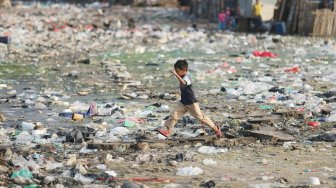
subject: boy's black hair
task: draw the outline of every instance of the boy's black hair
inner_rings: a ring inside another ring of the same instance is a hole
[[[179,60],[174,64],[174,68],[176,69],[183,70],[188,70],[188,64],[187,60],[183,59],[184,60]]]

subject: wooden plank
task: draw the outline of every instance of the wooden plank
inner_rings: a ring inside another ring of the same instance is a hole
[[[251,123],[262,123],[273,122],[277,120],[280,120],[281,118],[280,116],[274,115],[272,116],[265,117],[259,118],[254,118],[248,119],[248,122]]]
[[[125,148],[126,149],[130,148],[131,144],[132,143],[115,142],[117,143],[98,143],[100,144],[93,143],[89,143],[87,146],[88,149],[92,149],[107,150],[116,150],[116,151],[121,148]]]
[[[331,11],[329,12],[328,21],[328,32],[329,36],[333,36],[334,24],[334,20],[336,16],[336,13]]]
[[[281,21],[283,21],[283,16],[284,12],[287,2],[287,0],[283,0],[281,5],[281,9],[279,19]]]
[[[295,12],[293,20],[293,24],[291,30],[292,33],[297,33],[298,29],[298,21],[299,13],[301,2],[301,0],[297,0],[296,6],[295,8]]]
[[[223,138],[216,140],[213,141],[214,146],[219,147],[230,147],[242,145],[246,145],[251,144],[256,142],[256,139],[253,137],[243,137],[239,138],[231,139]]]
[[[320,18],[321,20],[319,13],[318,12],[314,13],[317,14],[316,17],[314,24],[313,34],[314,36],[319,35],[320,31],[320,21],[321,23]]]
[[[172,144],[176,143],[176,140],[172,139],[163,139],[165,140],[159,139],[139,139],[138,138],[137,143],[141,142],[156,143],[161,143]]]
[[[298,20],[298,34],[302,35],[301,34],[303,33],[304,17],[304,11],[306,7],[306,5],[303,0],[301,0],[300,3],[299,15]]]
[[[270,117],[274,115],[280,115],[278,114],[270,114],[268,115],[264,113],[258,112],[254,113],[248,114],[234,114],[229,116],[229,118],[234,119],[241,119],[253,117]]]
[[[289,141],[293,141],[295,138],[292,136],[278,131],[266,130],[259,130],[255,131],[244,131],[243,135],[248,136],[254,137],[259,140],[265,141],[280,142]]]
[[[297,1],[291,1],[290,4],[290,11],[287,19],[286,26],[288,30],[288,31],[292,31],[292,27],[293,23],[292,23],[294,19],[293,19],[297,3]]]
[[[305,112],[294,110],[278,110],[278,111],[271,113],[277,115],[281,115],[287,117],[303,118],[305,113]]]

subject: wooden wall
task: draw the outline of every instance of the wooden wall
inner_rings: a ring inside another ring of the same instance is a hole
[[[314,27],[314,23],[316,15],[313,13],[318,9],[319,3],[319,1],[305,0],[282,0],[281,4],[279,5],[278,9],[275,10],[274,17],[274,21],[282,21],[286,23],[286,27],[289,34],[310,35],[313,31]]]
[[[316,16],[314,24],[314,28],[312,34],[314,36],[320,36],[327,37],[336,36],[336,9],[334,9],[334,11],[329,10],[331,9],[322,9],[315,12],[314,11],[315,16]]]

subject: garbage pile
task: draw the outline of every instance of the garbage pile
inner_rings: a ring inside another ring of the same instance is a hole
[[[334,69],[336,65],[336,40],[272,36],[267,34],[251,35],[218,32],[201,23],[197,27],[189,25],[193,19],[174,8],[156,8],[88,6],[84,7],[66,4],[36,5],[18,5],[1,13],[0,35],[9,40],[0,44],[0,186],[37,187],[83,187],[97,185],[109,187],[213,187],[217,186],[256,187],[274,187],[324,185],[331,188],[335,183],[335,162],[336,120],[336,75]],[[176,60],[181,58],[189,60],[190,72],[203,111],[222,128],[225,137],[217,140],[211,131],[189,115],[179,119],[171,139],[165,139],[154,130],[162,126],[174,105],[179,99],[178,85],[169,72]]]

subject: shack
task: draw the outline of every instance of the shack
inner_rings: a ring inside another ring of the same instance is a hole
[[[245,32],[255,32],[257,29],[253,29],[252,24],[255,19],[252,15],[252,9],[254,0],[191,0],[190,5],[190,13],[197,18],[203,19],[207,19],[210,21],[216,22],[218,19],[218,15],[221,11],[225,11],[228,8],[230,8],[231,12],[234,12],[235,18],[238,23],[238,31]]]
[[[278,2],[278,3],[274,12],[274,21],[284,23],[283,25],[286,29],[289,34],[293,34],[317,36],[336,36],[336,4],[331,0],[324,1],[318,0],[282,0]]]
[[[272,22],[274,31],[279,34],[294,34],[308,36],[323,36],[327,37],[336,36],[336,5],[335,0],[278,0],[275,6],[274,14]],[[252,12],[253,0],[190,0],[190,13],[197,18],[206,19],[213,21],[217,21],[218,14],[228,7],[239,12],[240,17],[239,20],[239,31],[250,32],[249,25],[250,27]]]

